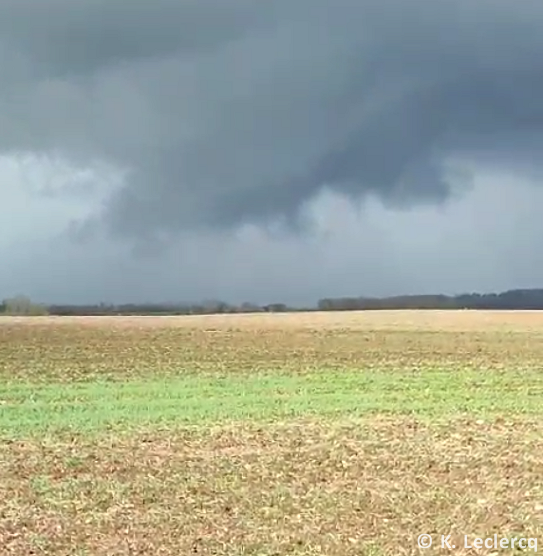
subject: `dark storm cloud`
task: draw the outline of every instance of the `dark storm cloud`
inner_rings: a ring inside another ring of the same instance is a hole
[[[325,187],[355,198],[371,193],[396,206],[445,200],[457,183],[447,168],[448,157],[460,152],[485,155],[509,167],[524,161],[525,133],[536,150],[543,144],[543,5],[540,1],[470,0],[297,0],[246,1],[116,0],[4,0],[0,5],[0,150],[56,151],[80,161],[104,160],[128,172],[125,185],[111,194],[100,217],[117,234],[134,236],[204,227],[230,227],[246,222],[263,222],[281,215],[294,221],[298,210]]]

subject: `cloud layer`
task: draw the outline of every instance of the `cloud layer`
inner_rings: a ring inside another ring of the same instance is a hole
[[[359,0],[276,0],[272,2],[200,0],[140,0],[3,0],[0,9],[0,150],[55,153],[84,166],[99,160],[127,172],[124,186],[113,189],[97,216],[114,233],[129,237],[204,228],[231,228],[247,222],[261,223],[280,216],[295,220],[299,209],[326,187],[354,198],[371,194],[394,206],[443,201],[455,187],[465,187],[467,182],[448,162],[459,152],[486,155],[513,165],[523,160],[527,140],[538,149],[543,125],[543,4],[530,0],[515,3],[503,0]]]

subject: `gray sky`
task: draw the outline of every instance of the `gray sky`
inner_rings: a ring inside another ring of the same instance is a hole
[[[512,287],[543,287],[543,221],[540,217],[543,133],[543,4],[538,0],[358,0],[271,0],[267,3],[245,0],[4,0],[0,5],[0,238],[0,297],[22,292],[45,301],[171,301],[207,298],[308,303],[325,296],[502,290]]]

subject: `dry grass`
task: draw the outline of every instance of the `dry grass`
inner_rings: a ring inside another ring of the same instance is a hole
[[[291,423],[258,428],[250,425],[204,431],[106,436],[98,440],[53,438],[37,442],[22,441],[6,447],[0,468],[3,479],[0,489],[4,507],[0,521],[0,538],[4,554],[80,554],[105,555],[184,554],[259,555],[313,554],[337,556],[360,554],[418,554],[417,536],[422,533],[433,534],[438,550],[441,536],[451,534],[459,554],[470,553],[462,547],[462,537],[514,536],[537,537],[541,530],[543,514],[542,497],[541,422],[517,422],[487,423],[463,421],[428,428],[410,420],[374,420],[369,423]]]
[[[159,318],[55,319],[0,319],[0,377],[3,395],[18,401],[34,388],[35,401],[20,406],[46,420],[54,409],[67,404],[67,393],[91,391],[106,379],[110,394],[104,409],[121,389],[160,380],[165,389],[179,388],[180,379],[208,385],[197,394],[204,404],[213,380],[249,381],[256,375],[269,380],[321,380],[319,388],[306,394],[321,403],[314,414],[275,417],[265,423],[249,416],[234,423],[122,425],[113,430],[102,427],[90,434],[78,429],[39,436],[30,428],[0,444],[0,553],[8,555],[169,555],[384,555],[452,552],[440,548],[441,536],[450,534],[455,554],[519,553],[516,549],[465,549],[463,537],[536,537],[543,547],[542,431],[543,398],[539,376],[543,354],[543,313],[492,313],[464,312],[407,312]],[[400,407],[429,376],[426,395],[441,401],[456,395],[505,402],[508,391],[514,397],[502,415],[474,416],[454,416],[444,406],[429,421],[378,410],[355,419],[347,405],[336,414],[319,413],[335,387],[360,387],[359,375],[380,377],[371,396],[378,398],[393,393]],[[416,546],[418,534],[434,534],[434,548],[423,551]],[[248,396],[242,390],[230,400],[233,409]],[[123,415],[125,399],[118,396],[117,418]],[[535,409],[524,417],[521,406],[530,401]],[[86,400],[69,400],[72,408]],[[48,396],[58,388],[58,399]],[[0,411],[9,414],[8,403]]]
[[[489,370],[540,368],[543,357],[543,312],[409,311],[328,313],[162,317],[89,317],[77,318],[49,317],[0,319],[0,378],[4,380],[51,380],[62,381],[101,377],[113,379],[141,376],[168,376],[189,373],[252,373],[264,371],[301,373],[321,369],[369,369],[414,370],[438,368]]]

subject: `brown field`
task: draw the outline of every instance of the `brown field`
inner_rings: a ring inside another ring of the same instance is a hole
[[[0,554],[68,556],[203,555],[287,555],[506,554],[533,553],[533,548],[499,548],[500,539],[535,538],[543,551],[543,378],[543,312],[386,311],[368,312],[166,317],[0,318]],[[498,547],[473,548],[474,538],[497,534]],[[416,538],[422,533],[433,534],[433,548],[419,549]],[[441,535],[450,535],[455,549],[441,548]]]
[[[34,325],[81,325],[115,327],[149,327],[216,328],[224,329],[233,328],[289,328],[332,329],[343,328],[351,330],[385,330],[389,329],[408,330],[433,330],[480,331],[484,329],[502,329],[524,331],[534,330],[543,333],[543,311],[519,311],[429,310],[403,311],[383,310],[371,311],[279,313],[172,316],[136,316],[58,317],[53,316],[37,317],[0,317],[0,325],[11,326],[15,324]]]

